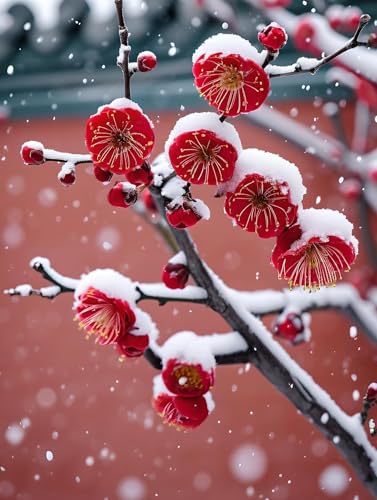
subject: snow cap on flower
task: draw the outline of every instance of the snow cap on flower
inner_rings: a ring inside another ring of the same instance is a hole
[[[136,309],[135,302],[137,295],[134,285],[129,279],[117,272],[111,269],[97,269],[83,276],[76,288],[74,296],[74,307],[79,325],[87,334],[96,336],[96,341],[102,345],[116,342],[119,338],[124,336],[135,324],[136,318],[134,310]]]
[[[142,165],[151,152],[154,144],[154,138],[153,125],[149,118],[143,113],[139,105],[127,98],[118,98],[107,105],[101,106],[96,113],[89,118],[86,125],[86,145],[92,157],[94,165],[117,174],[121,174],[133,169]]]
[[[231,180],[220,187],[220,192],[227,192],[225,211],[239,226],[248,231],[255,232],[261,237],[267,238],[276,236],[281,233],[284,229],[295,221],[298,208],[306,191],[298,167],[277,155],[256,149],[248,149],[243,151],[237,163],[234,175]]]
[[[161,375],[154,377],[153,386],[153,398],[152,403],[154,408],[168,425],[172,425],[179,429],[193,429],[199,426],[207,417],[209,413],[213,411],[215,405],[214,404],[211,394],[207,393],[203,396],[188,398],[171,394],[165,386]]]
[[[226,116],[235,116],[255,110],[266,100],[269,90],[269,77],[262,67],[263,57],[248,41],[237,35],[221,33],[213,36],[206,40],[193,54],[193,73],[195,80],[195,84],[199,92],[209,103]]]
[[[89,288],[94,288],[99,290],[104,293],[109,297],[128,301],[130,303],[134,305],[139,295],[135,289],[135,285],[129,278],[114,270],[109,268],[110,269],[97,269],[83,275],[79,281],[75,290],[74,295],[75,302],[74,307],[82,294]]]
[[[165,151],[178,175],[185,180],[195,184],[216,184],[229,180],[233,174],[235,163],[242,149],[240,138],[234,126],[228,123],[220,121],[216,113],[205,112],[207,113],[192,113],[181,118],[177,121],[165,144]]]
[[[240,55],[245,59],[252,59],[262,65],[263,59],[262,54],[247,40],[238,35],[234,34],[219,33],[212,36],[207,39],[197,48],[193,54],[192,59],[194,65],[200,57],[205,59],[209,57],[213,54],[221,54],[225,56],[236,54]]]
[[[299,211],[298,222],[284,231],[277,239],[271,258],[271,262],[278,271],[280,277],[287,279],[290,287],[302,286],[306,289],[314,290],[324,286],[331,286],[336,284],[337,280],[342,279],[342,272],[349,270],[358,253],[358,242],[352,234],[353,226],[341,212],[328,209],[316,209],[312,208]]]
[[[368,402],[375,403],[377,402],[377,383],[375,382],[373,382],[368,385],[368,386],[364,399],[368,401]]]
[[[175,358],[179,361],[195,364],[200,364],[203,368],[203,369],[208,371],[214,368],[216,364],[215,359],[205,338],[203,338],[191,331],[182,331],[174,334],[167,340],[161,349],[162,364],[165,365],[169,359]]]

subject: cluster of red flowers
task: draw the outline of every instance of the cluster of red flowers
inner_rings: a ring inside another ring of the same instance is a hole
[[[311,290],[335,284],[341,277],[341,272],[349,270],[357,254],[357,243],[352,234],[352,225],[342,216],[340,225],[345,231],[339,231],[338,223],[340,219],[336,211],[302,210],[302,200],[306,191],[298,167],[277,155],[254,149],[242,150],[241,142],[235,128],[222,120],[214,113],[192,113],[178,120],[166,142],[165,151],[176,173],[183,179],[193,184],[218,185],[217,196],[225,194],[225,211],[236,225],[263,238],[277,237],[271,261],[281,277],[288,280],[290,286],[302,286]],[[266,99],[268,91],[268,76],[263,67],[262,55],[246,40],[236,35],[219,34],[208,39],[195,51],[193,58],[193,71],[196,86],[203,97],[225,117],[234,116],[257,109]],[[285,45],[287,38],[285,31],[274,22],[259,33],[259,39],[269,54],[275,54]],[[317,232],[308,234],[305,228],[309,213]],[[328,219],[324,230],[318,220]],[[190,221],[190,226],[199,219]]]
[[[149,345],[149,336],[151,332],[147,331],[148,324],[145,320],[146,314],[135,306],[133,288],[131,282],[123,276],[109,269],[103,270],[98,269],[82,278],[75,294],[75,302],[76,318],[80,328],[84,330],[88,336],[95,336],[96,342],[102,345],[112,344],[116,346],[117,350],[122,357],[132,358],[141,356]],[[113,289],[121,291],[115,296]],[[129,296],[128,300],[124,299],[125,295]]]
[[[163,419],[167,423],[183,429],[193,429],[200,425],[207,417],[214,405],[209,391],[214,384],[214,375],[215,361],[213,356],[208,349],[193,332],[180,332],[165,344],[170,353],[170,344],[174,346],[172,351],[163,361],[162,374],[156,377],[154,383],[154,389],[153,406]],[[192,359],[188,361],[187,352],[192,354]],[[196,357],[200,360],[195,361]]]

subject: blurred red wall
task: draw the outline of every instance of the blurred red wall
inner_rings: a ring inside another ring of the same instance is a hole
[[[86,340],[73,321],[72,296],[64,295],[51,302],[34,297],[25,299],[2,297],[0,307],[1,340],[0,361],[1,410],[0,415],[0,497],[24,500],[107,499],[136,500],[157,498],[167,500],[250,498],[277,499],[327,498],[368,499],[369,495],[338,453],[252,366],[218,367],[214,396],[217,408],[200,429],[189,433],[179,432],[161,423],[150,407],[152,379],[156,371],[142,360],[120,364],[113,349],[96,345]],[[30,139],[40,140],[46,147],[76,152],[84,151],[84,118],[59,118],[6,122],[2,124],[1,192],[2,288],[30,282],[37,287],[46,285],[28,266],[30,259],[36,255],[47,256],[61,273],[74,277],[97,267],[112,267],[140,281],[157,282],[169,254],[158,236],[131,210],[113,210],[106,202],[106,189],[90,175],[90,167],[79,167],[77,184],[70,188],[63,188],[56,179],[58,168],[53,164],[36,167],[24,167],[18,154],[21,143]],[[365,387],[376,375],[377,349],[360,331],[355,339],[349,335],[350,323],[337,312],[314,313],[312,320],[313,339],[307,344],[287,350],[350,414],[359,411]],[[203,257],[228,284],[241,289],[278,288],[282,286],[269,262],[273,241],[263,240],[233,227],[223,213],[222,201],[213,198],[213,188],[195,188],[194,192],[208,203],[212,211],[212,220],[197,225],[192,232]],[[274,136],[239,119],[235,122],[245,147],[257,147],[278,153],[299,165],[309,192],[304,205],[342,209],[357,226],[357,210],[338,194],[338,177],[314,159]],[[152,314],[164,340],[175,331],[190,329],[199,333],[226,332],[227,325],[203,306],[142,303],[142,307]],[[155,122],[159,153],[176,117],[175,113],[151,114]],[[342,485],[337,494],[321,489],[320,476],[336,463],[341,469],[336,476]],[[317,112],[310,104],[295,103],[300,120],[310,125]],[[323,116],[315,124],[324,131],[330,129]],[[352,109],[345,108],[345,120],[350,121]],[[358,265],[365,259],[362,247]],[[315,204],[318,194],[322,200]]]

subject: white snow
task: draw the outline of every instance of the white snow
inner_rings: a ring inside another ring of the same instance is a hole
[[[146,498],[147,490],[145,484],[142,480],[135,476],[129,476],[122,480],[119,484],[117,488],[117,498],[120,500],[142,500]]]
[[[182,251],[179,252],[169,259],[169,263],[174,264],[180,264],[187,265],[187,260],[184,252]]]
[[[25,297],[30,295],[32,291],[32,286],[28,284],[23,284],[17,286],[13,289],[12,290],[22,297]]]
[[[57,400],[57,396],[55,391],[52,388],[48,387],[42,387],[44,388],[39,389],[36,396],[36,400],[38,405],[42,408],[50,408],[54,406]]]
[[[211,351],[207,342],[201,337],[190,331],[184,331],[173,334],[161,348],[162,362],[165,366],[169,359],[177,359],[178,361],[185,362],[192,364],[200,364],[204,370],[208,371],[214,368],[216,364],[214,356]]]
[[[268,460],[266,452],[259,445],[252,443],[244,443],[234,450],[230,456],[229,463],[230,469],[234,477],[239,481],[243,483],[252,483],[262,478],[267,471],[268,465]]]
[[[126,109],[133,109],[139,111],[140,113],[144,113],[141,107],[135,102],[130,99],[123,97],[119,98],[115,98],[111,103],[100,106],[97,111],[98,114],[101,113],[104,108],[108,107],[121,110]]]
[[[62,179],[67,175],[75,172],[75,164],[72,162],[68,161],[64,163],[60,170],[58,174],[58,179]]]
[[[44,146],[41,142],[33,140],[28,140],[22,144],[20,151],[25,147],[27,147],[33,150],[44,151]]]
[[[167,178],[170,174],[174,172],[174,170],[170,163],[168,158],[165,153],[161,153],[154,159],[151,165],[152,173],[153,171],[154,177],[153,184],[158,187],[161,186],[165,178]]]
[[[132,334],[136,336],[140,335],[148,335],[149,339],[155,341],[157,340],[159,333],[157,328],[150,315],[136,306],[133,306],[133,311],[136,317],[136,321],[135,325],[132,330]]]
[[[17,423],[13,423],[8,426],[5,432],[5,436],[4,436],[6,441],[13,446],[18,446],[24,440],[25,436],[25,432],[23,428],[18,424]]]
[[[326,467],[322,472],[319,478],[319,485],[322,490],[329,496],[333,496],[333,497],[342,495],[348,487],[348,474],[346,470],[343,466],[337,464],[333,464]]]
[[[314,237],[320,237],[323,242],[327,240],[329,236],[336,236],[343,240],[352,244],[357,255],[358,251],[358,240],[352,235],[353,225],[346,217],[346,216],[337,210],[327,209],[320,209],[310,208],[300,210],[298,216],[298,221],[302,230],[302,234],[300,239],[294,242],[291,249],[299,248]]]
[[[123,64],[127,53],[129,54],[131,50],[131,47],[128,45],[120,44],[119,51],[118,55],[116,60],[118,65],[122,65]]]
[[[176,176],[169,180],[163,187],[161,191],[162,196],[170,199],[175,201],[176,199],[181,198],[185,195],[186,191],[187,182],[181,179],[180,177]],[[181,204],[177,199],[177,204]]]
[[[192,201],[191,200],[190,204],[192,208],[201,218],[205,220],[209,220],[210,218],[210,210],[208,206],[201,200],[200,199],[196,199]]]
[[[88,288],[92,287],[101,291],[111,298],[118,298],[127,301],[133,305],[137,299],[138,295],[135,289],[135,284],[128,278],[113,269],[96,269],[83,276],[78,283],[74,295],[75,302],[74,307],[79,303],[79,298]]]
[[[219,190],[226,191],[235,191],[236,187],[244,178],[248,174],[256,173],[261,175],[274,182],[286,182],[289,187],[291,202],[297,205],[301,203],[306,190],[303,184],[300,172],[296,165],[283,158],[279,155],[254,148],[250,148],[243,151],[237,161],[234,174],[231,180],[221,185]]]
[[[232,145],[236,150],[239,156],[242,150],[241,140],[235,127],[227,122],[220,122],[218,114],[210,112],[204,112],[200,113],[191,113],[179,119],[173,127],[165,144],[165,152],[168,157],[169,155],[169,150],[174,141],[178,136],[187,132],[193,132],[201,130],[211,131],[224,141]]]
[[[250,59],[262,65],[263,60],[262,56],[250,42],[238,35],[232,34],[219,33],[205,40],[195,51],[192,57],[192,62],[195,63],[203,54],[205,59],[206,58],[213,54],[222,54],[225,56],[233,54],[237,54],[246,59]]]

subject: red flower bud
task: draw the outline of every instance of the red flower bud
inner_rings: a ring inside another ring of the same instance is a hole
[[[170,225],[177,229],[184,229],[193,226],[203,218],[198,214],[189,206],[185,207],[179,206],[175,208],[166,212],[166,217]]]
[[[143,355],[149,344],[149,339],[148,335],[135,335],[130,332],[126,332],[125,334],[117,339],[117,348],[121,355],[123,355],[129,358],[139,357]]]
[[[368,171],[368,176],[371,181],[377,183],[377,167],[375,166]]]
[[[187,398],[162,393],[156,396],[155,396],[152,402],[154,408],[161,416],[164,420],[164,422],[175,426],[182,429],[192,429],[198,427],[207,417],[209,412],[208,411],[207,402],[203,396]]]
[[[68,187],[69,186],[75,183],[76,179],[76,176],[74,171],[72,171],[68,173],[60,177],[60,175],[58,178],[59,180],[63,185]]]
[[[95,166],[93,170],[94,175],[98,181],[105,183],[109,182],[111,179],[113,175],[112,172],[103,169],[97,166]]]
[[[286,7],[290,5],[292,0],[262,0],[262,6],[265,8],[269,8]]]
[[[264,28],[258,35],[258,39],[263,46],[270,51],[273,52],[277,51],[284,47],[288,39],[285,29],[276,23],[273,22]]]
[[[147,72],[152,70],[156,67],[157,63],[157,58],[155,54],[153,52],[149,51],[144,51],[140,53],[139,53],[137,57],[137,63],[138,71],[143,72]]]
[[[371,33],[368,38],[368,46],[372,48],[377,48],[377,33]]]
[[[138,197],[137,191],[135,186],[129,183],[125,182],[118,182],[108,193],[108,200],[111,205],[119,207],[126,208],[136,202]]]
[[[142,185],[149,186],[153,181],[153,174],[150,167],[146,162],[141,166],[133,169],[125,173],[125,176],[128,181],[129,182],[135,185]]]
[[[359,179],[355,178],[350,178],[345,180],[342,184],[340,184],[339,188],[342,194],[347,198],[351,200],[355,200],[359,198],[362,189],[362,185]]]
[[[283,321],[278,321],[274,324],[273,329],[273,333],[277,336],[286,339],[294,345],[296,345],[303,342],[305,339],[303,335],[305,328],[303,320],[301,315],[292,312],[287,314]]]
[[[296,47],[300,50],[305,51],[313,48],[313,44],[312,40],[315,33],[315,29],[312,23],[308,19],[304,19],[299,21],[295,29],[294,34],[294,40]]]
[[[22,145],[20,152],[22,158],[25,164],[30,165],[39,165],[45,162],[44,151],[43,145],[41,143],[34,141],[28,141]]]
[[[364,398],[367,401],[371,403],[377,402],[377,384],[376,382],[372,382],[374,383],[369,384],[366,394]]]
[[[163,268],[162,277],[162,281],[168,288],[173,289],[184,289],[189,277],[189,271],[187,267],[183,264],[177,264],[169,263]]]

